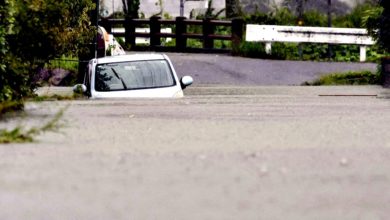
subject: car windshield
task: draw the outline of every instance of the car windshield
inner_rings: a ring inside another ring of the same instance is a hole
[[[110,91],[127,90],[138,89],[155,88],[166,87],[175,85],[175,81],[171,70],[167,61],[165,60],[151,60],[149,61],[136,61],[116,63],[99,64],[96,69],[95,87],[96,91]]]

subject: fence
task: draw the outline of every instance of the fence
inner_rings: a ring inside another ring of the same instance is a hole
[[[283,42],[306,43],[317,43],[340,44],[347,44],[360,45],[360,61],[363,62],[366,60],[366,47],[375,43],[373,39],[367,34],[367,30],[363,29],[343,28],[334,28],[312,27],[279,26],[267,25],[247,25],[246,30],[246,41],[251,41],[266,42],[266,52],[271,53],[272,42]]]
[[[215,40],[231,41],[231,48],[237,48],[243,39],[245,23],[242,19],[234,19],[231,21],[225,21],[205,19],[203,20],[191,20],[184,17],[179,17],[169,20],[158,17],[152,17],[149,19],[104,19],[100,21],[100,25],[104,27],[108,33],[112,34],[116,37],[123,37],[126,43],[127,49],[138,50],[172,51],[181,52],[229,52],[231,49],[216,49],[214,43]],[[366,61],[366,51],[367,47],[376,43],[368,35],[366,29],[336,28],[310,27],[280,26],[268,25],[256,25],[248,24],[246,27],[246,41],[266,42],[266,52],[271,54],[272,42],[316,43],[339,44],[351,44],[360,46],[360,62]],[[202,41],[202,48],[194,48],[187,44],[187,39],[197,39]],[[175,39],[175,46],[164,46],[161,41],[165,38]],[[219,34],[216,27],[230,27],[230,34]],[[136,38],[143,38],[148,39],[149,46],[136,44]],[[189,33],[188,31],[190,26],[197,26],[202,29],[201,33]],[[170,28],[173,32],[163,31]]]
[[[99,24],[105,28],[108,33],[112,34],[116,37],[123,37],[127,46],[131,47],[132,50],[147,50],[166,51],[189,52],[229,52],[231,49],[219,49],[214,47],[214,40],[221,40],[230,41],[233,47],[240,44],[241,40],[243,39],[244,27],[245,22],[241,19],[234,19],[231,21],[225,21],[205,19],[203,20],[191,20],[184,17],[176,17],[176,19],[172,20],[161,19],[160,17],[152,17],[149,19],[109,19],[101,20]],[[187,44],[187,39],[198,39],[202,41],[202,48],[194,48]],[[171,38],[175,39],[175,46],[171,47],[162,46],[162,38]],[[136,44],[136,37],[149,38],[149,46],[141,45],[142,46]],[[216,32],[217,27],[227,27],[231,29],[229,34],[220,34]],[[197,26],[202,28],[201,33],[188,33],[189,26]],[[162,33],[162,26],[172,26],[175,33]],[[149,32],[137,32],[137,28],[144,27],[149,26]],[[114,28],[124,28],[124,31],[120,31],[116,32]]]

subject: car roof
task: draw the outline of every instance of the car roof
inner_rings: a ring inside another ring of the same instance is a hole
[[[131,54],[114,56],[110,56],[99,58],[96,59],[98,64],[110,63],[117,62],[135,61],[148,60],[156,60],[167,59],[166,55],[162,54],[148,53],[144,53],[140,54]]]

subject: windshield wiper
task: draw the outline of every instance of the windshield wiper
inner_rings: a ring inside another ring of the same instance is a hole
[[[112,67],[113,68],[111,68],[113,72],[118,79],[120,79],[120,81],[121,81],[124,88],[125,89],[127,90],[128,89],[124,81],[119,75],[116,70]]]

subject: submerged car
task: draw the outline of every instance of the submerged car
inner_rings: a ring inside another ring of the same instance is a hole
[[[126,55],[106,57],[92,59],[88,65],[88,69],[85,75],[83,84],[79,84],[73,87],[75,92],[80,90],[88,96],[92,98],[129,98],[133,97],[144,98],[158,98],[183,97],[183,89],[192,84],[193,80],[191,76],[184,76],[179,80],[171,62],[165,54],[133,54],[131,55]]]

